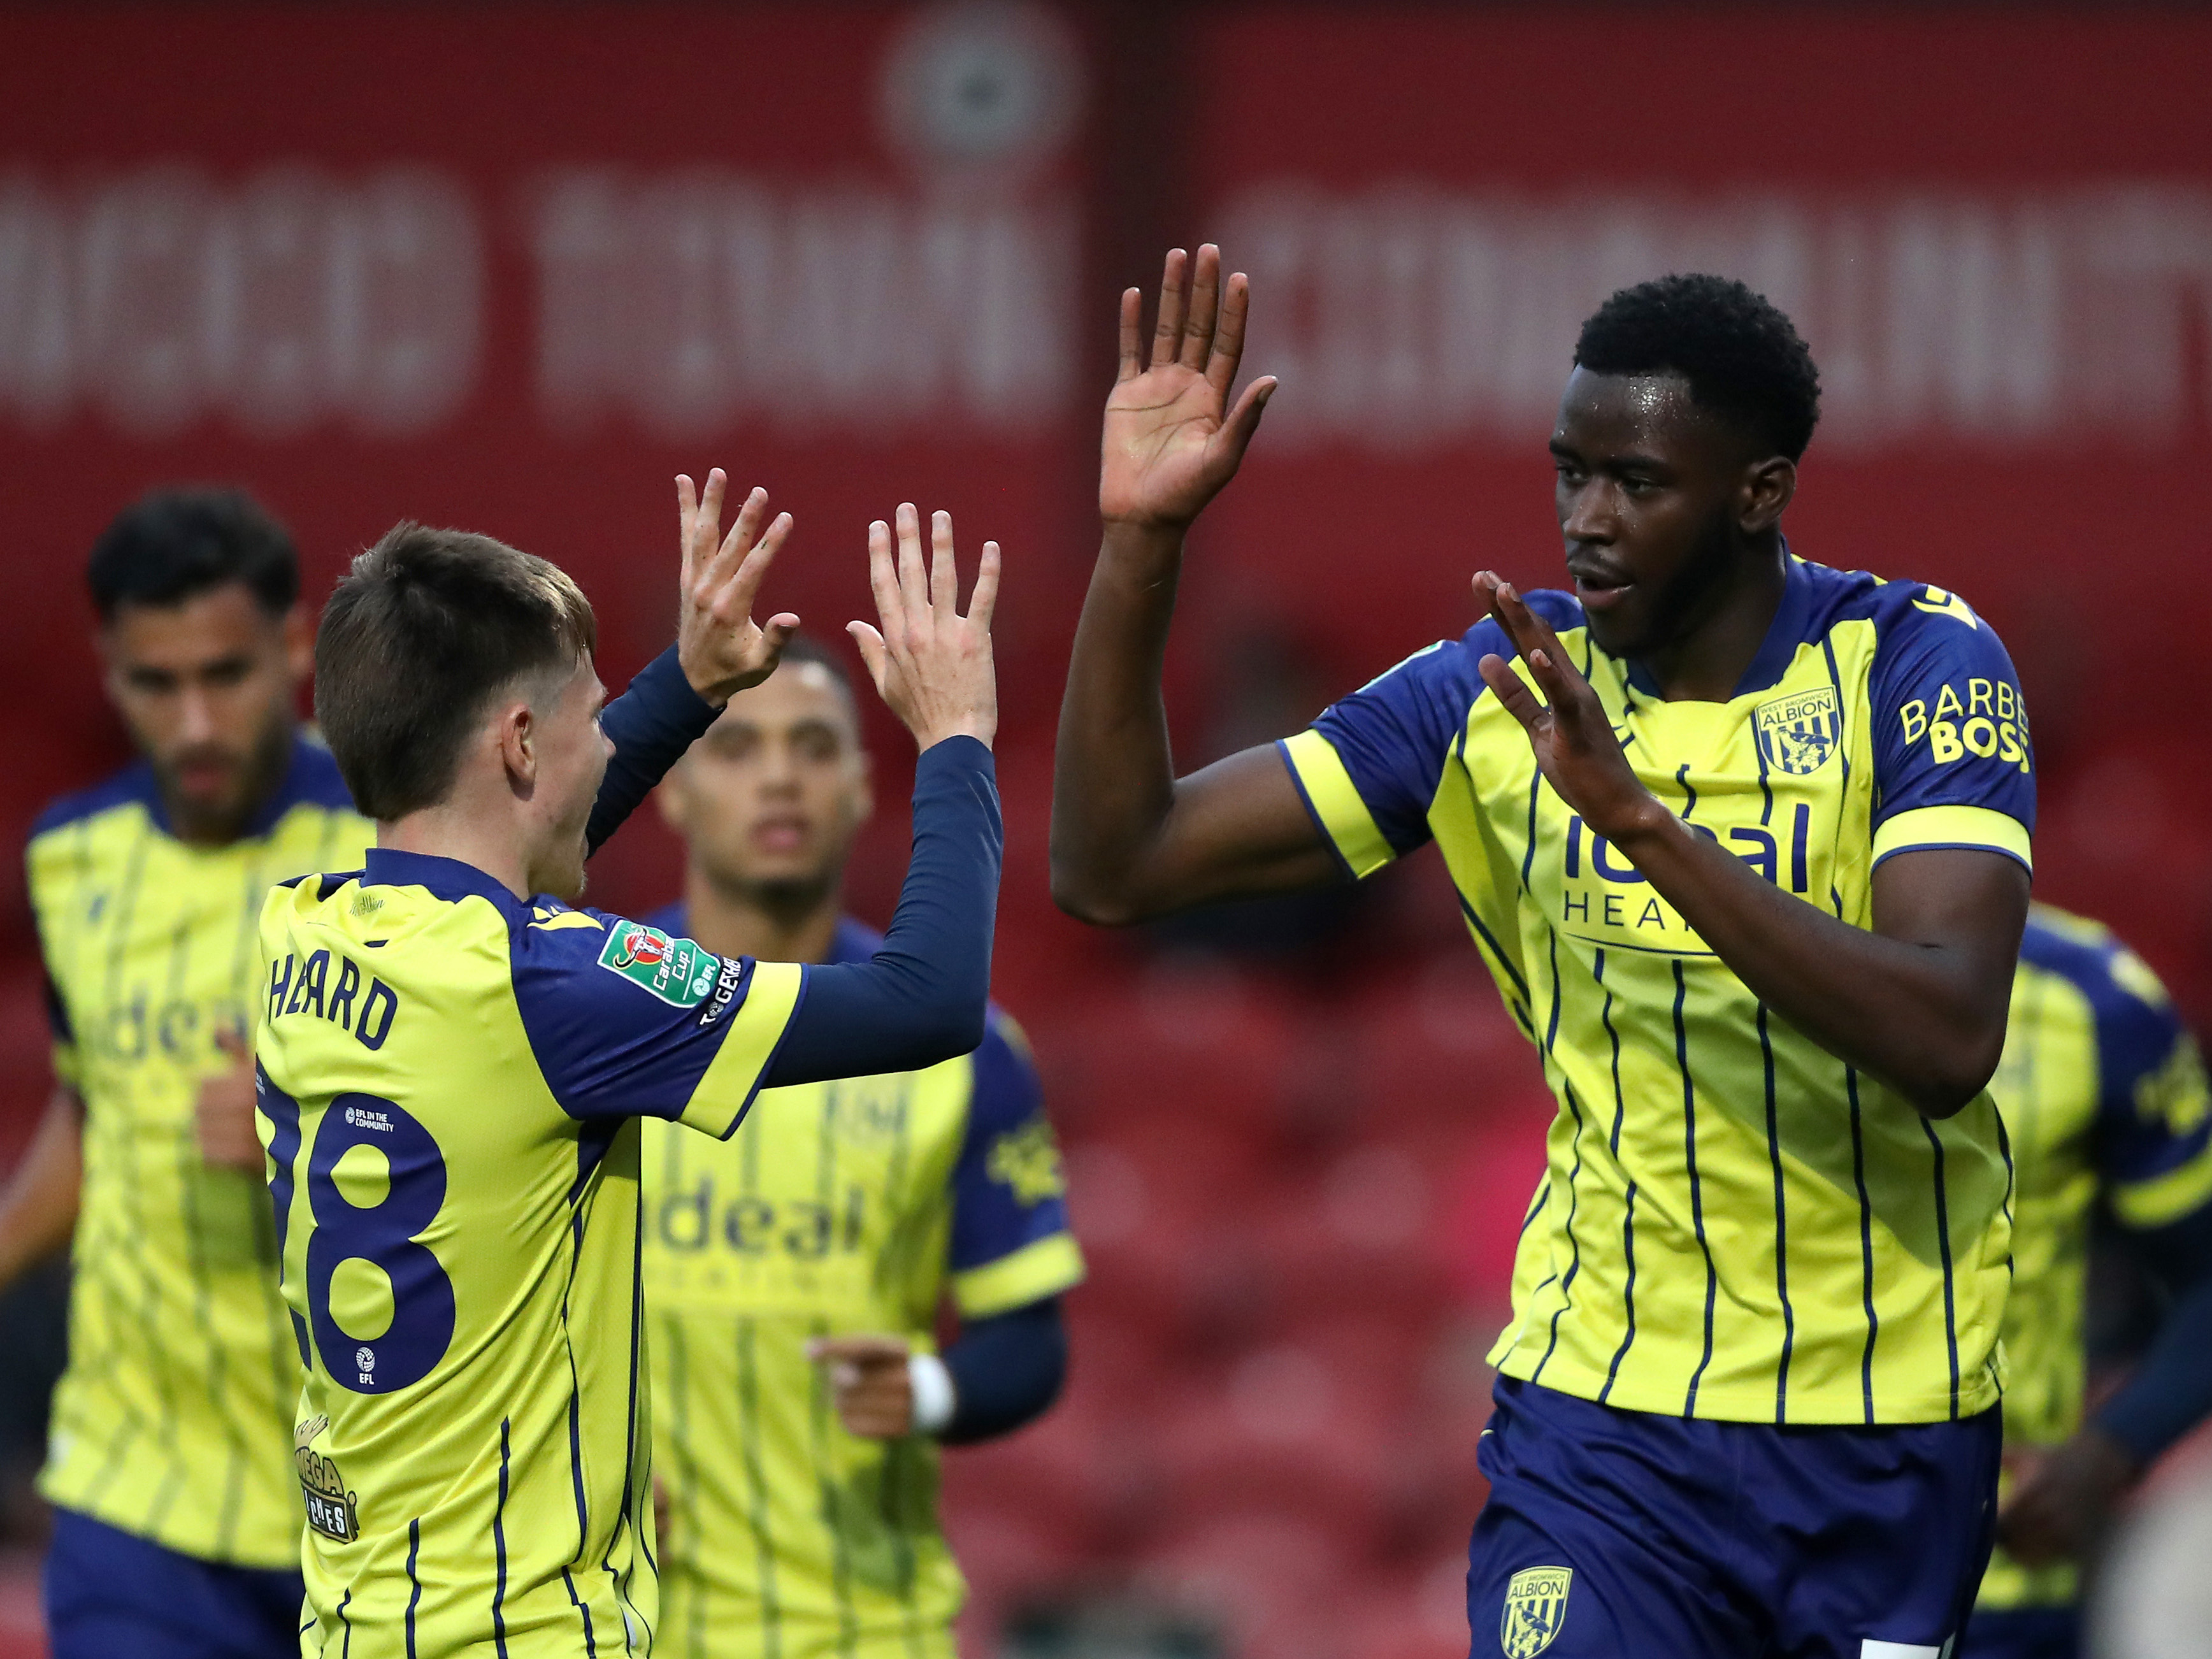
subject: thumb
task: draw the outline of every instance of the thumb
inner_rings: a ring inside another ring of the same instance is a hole
[[[874,685],[881,695],[884,690],[889,666],[888,649],[883,636],[876,627],[865,622],[855,620],[848,623],[847,631],[854,640]]]
[[[1279,384],[1273,376],[1259,378],[1248,387],[1224,422],[1219,438],[1232,466],[1240,464],[1243,453],[1257,428],[1265,408]]]

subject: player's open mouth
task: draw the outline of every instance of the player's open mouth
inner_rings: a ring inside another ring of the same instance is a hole
[[[1575,592],[1587,611],[1605,611],[1616,604],[1633,587],[1633,583],[1593,573],[1589,574],[1575,574],[1573,579]]]

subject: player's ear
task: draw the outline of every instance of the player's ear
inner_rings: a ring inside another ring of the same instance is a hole
[[[288,676],[295,683],[307,680],[313,674],[314,631],[309,623],[304,605],[295,604],[282,620],[283,641]]]
[[[1794,496],[1796,477],[1795,463],[1778,454],[1756,462],[1747,469],[1739,495],[1738,523],[1740,530],[1747,536],[1757,536],[1772,529],[1778,522]]]
[[[528,702],[518,700],[508,702],[496,711],[493,735],[506,771],[512,783],[526,786],[534,783],[538,769],[537,744],[538,734]]]

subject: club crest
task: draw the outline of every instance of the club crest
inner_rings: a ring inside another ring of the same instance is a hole
[[[1565,1622],[1573,1571],[1561,1566],[1543,1566],[1524,1570],[1514,1575],[1509,1583],[1504,1601],[1499,1641],[1507,1659],[1534,1659],[1553,1643]]]
[[[1786,775],[1802,775],[1818,771],[1841,744],[1843,722],[1836,687],[1823,685],[1762,703],[1753,712],[1754,732],[1759,754],[1768,767]]]

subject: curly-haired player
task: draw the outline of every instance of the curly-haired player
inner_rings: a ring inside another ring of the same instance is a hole
[[[1106,534],[1075,645],[1060,732],[1052,866],[1062,905],[1098,923],[1364,876],[1431,838],[1440,843],[1474,941],[1558,1097],[1547,1173],[1528,1208],[1483,1466],[1492,1488],[1474,1533],[1468,1589],[1475,1654],[1937,1656],[1957,1635],[1990,1549],[2008,1250],[2010,1160],[1990,1092],[2028,897],[2033,782],[2027,720],[2009,659],[1984,621],[1943,589],[1826,568],[1794,556],[1780,529],[1817,416],[1818,374],[1789,319],[1738,282],[1676,276],[1616,293],[1584,325],[1550,443],[1571,592],[1521,592],[1487,571],[1474,577],[1478,624],[1411,656],[1287,740],[1176,778],[1158,681],[1185,530],[1237,468],[1273,384],[1262,378],[1231,405],[1248,290],[1203,248],[1194,270],[1172,253],[1148,364],[1134,290],[1123,296],[1121,375],[1106,410],[1101,499]]]

